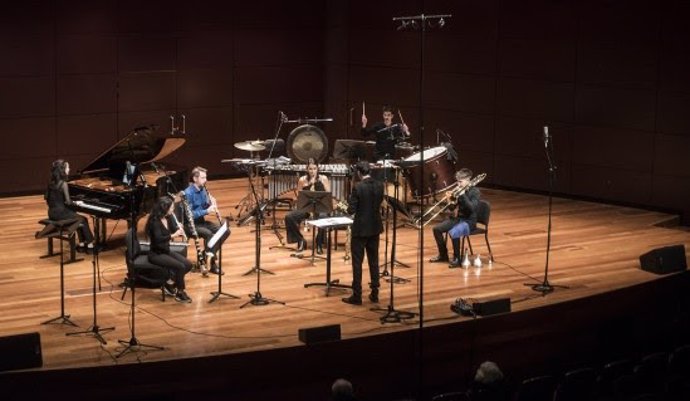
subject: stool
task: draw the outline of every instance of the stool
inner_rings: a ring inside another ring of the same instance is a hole
[[[70,258],[63,263],[67,264],[77,262],[83,260],[83,258],[76,258],[76,242],[75,233],[79,226],[79,220],[77,219],[54,220],[48,219],[43,219],[38,222],[44,226],[43,230],[35,232],[35,238],[38,239],[47,238],[47,247],[48,253],[39,258],[45,258],[60,255],[62,254],[62,246],[60,252],[56,253],[54,251],[53,239],[57,238],[61,241],[68,241],[70,249]]]

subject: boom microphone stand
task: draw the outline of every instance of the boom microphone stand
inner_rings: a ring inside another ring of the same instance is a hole
[[[99,266],[99,253],[98,246],[93,246],[93,253],[92,263],[93,271],[93,281],[92,286],[93,302],[93,322],[92,326],[85,330],[76,332],[66,333],[67,336],[79,335],[83,334],[87,335],[91,335],[104,345],[108,343],[101,334],[115,329],[116,327],[100,328],[97,323],[97,295],[96,282],[97,270],[100,271]],[[98,217],[92,215],[95,225],[95,222]],[[100,236],[96,233],[96,239]]]
[[[546,258],[544,276],[543,282],[540,284],[533,284],[527,283],[523,285],[530,286],[535,291],[542,293],[542,295],[553,292],[556,287],[568,289],[568,286],[552,285],[548,282],[549,258],[551,243],[552,219],[552,204],[553,184],[557,167],[553,160],[553,145],[550,141],[550,137],[548,131],[548,126],[544,126],[544,144],[545,154],[548,164],[549,182],[548,205],[548,215],[547,238]]]

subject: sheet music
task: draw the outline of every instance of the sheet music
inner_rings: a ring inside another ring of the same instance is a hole
[[[226,220],[217,232],[216,232],[209,242],[208,247],[210,249],[214,249],[214,248],[216,244],[229,229],[228,225]]]
[[[309,220],[305,223],[319,228],[328,228],[336,226],[352,225],[353,221],[351,218],[344,216],[339,217],[331,217],[314,220]]]

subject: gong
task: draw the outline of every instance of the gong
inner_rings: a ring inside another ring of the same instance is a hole
[[[290,132],[287,142],[287,153],[294,163],[307,163],[311,157],[319,163],[326,159],[328,152],[328,140],[324,133],[319,127],[307,124],[296,127]]]

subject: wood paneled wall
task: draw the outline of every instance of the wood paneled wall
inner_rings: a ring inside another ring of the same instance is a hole
[[[690,161],[690,117],[686,110],[690,102],[690,52],[688,47],[690,6],[681,0],[614,0],[608,1],[540,0],[517,2],[500,0],[480,1],[404,1],[372,2],[356,0],[349,2],[348,27],[348,107],[360,114],[362,100],[366,100],[368,118],[378,117],[380,104],[391,103],[401,108],[409,125],[416,127],[419,113],[419,32],[397,30],[390,17],[421,14],[453,14],[443,29],[429,29],[425,43],[425,79],[423,99],[426,144],[435,144],[437,127],[452,134],[464,165],[489,174],[488,182],[499,185],[538,191],[547,190],[548,183],[541,127],[550,126],[559,170],[554,190],[564,194],[685,211],[685,222],[690,222]],[[350,130],[350,136],[358,136],[357,130]]]
[[[419,131],[419,34],[413,31],[397,31],[392,16],[438,13],[454,14],[443,29],[432,29],[427,33],[423,97],[426,145],[435,143],[437,127],[451,134],[465,166],[488,173],[490,184],[540,191],[547,190],[546,162],[543,153],[542,126],[550,126],[559,169],[555,188],[558,193],[685,211],[685,221],[690,220],[690,106],[689,6],[684,0],[535,0],[524,3],[501,0],[411,0],[378,2],[334,0],[232,2],[204,0],[194,2],[109,0],[56,0],[52,2],[13,2],[0,16],[0,138],[0,169],[7,172],[3,194],[41,190],[51,159],[66,157],[78,168],[138,124],[158,124],[163,132],[170,129],[169,115],[186,115],[189,142],[172,160],[188,165],[203,164],[215,175],[233,172],[220,159],[248,156],[231,145],[241,140],[273,137],[279,109],[294,117],[332,117],[336,120],[323,126],[331,144],[339,137],[357,138],[361,101],[366,100],[369,119],[377,119],[381,105],[391,103],[399,107],[417,135]],[[286,139],[295,124],[284,126],[280,136]]]
[[[234,2],[206,0],[191,2],[182,1],[78,0],[47,2],[12,2],[0,16],[0,127],[0,168],[5,171],[3,193],[34,191],[44,188],[50,162],[59,157],[68,159],[78,169],[137,126],[156,123],[163,134],[171,130],[170,116],[175,115],[179,126],[183,113],[187,119],[188,142],[171,160],[191,166],[199,164],[209,167],[214,175],[232,173],[231,166],[219,163],[222,158],[250,156],[232,146],[238,141],[273,138],[279,109],[293,117],[322,115],[324,102],[323,61],[323,18],[325,6],[321,0],[293,2],[280,1]],[[281,137],[287,138],[291,126],[284,126]]]

